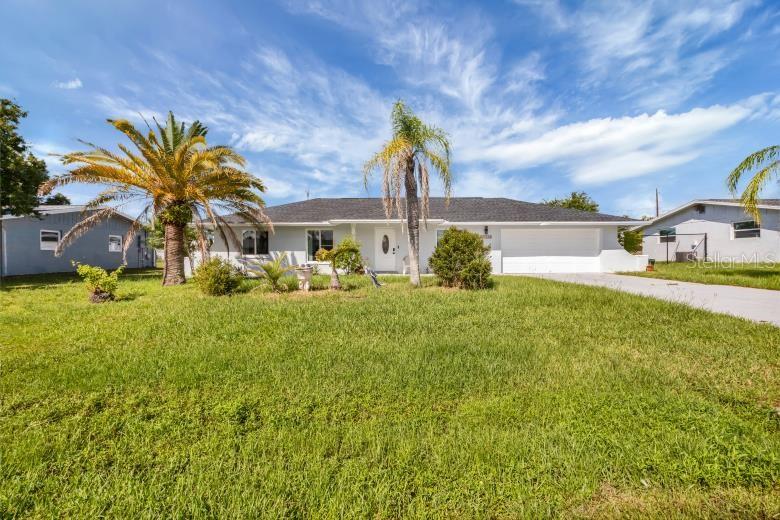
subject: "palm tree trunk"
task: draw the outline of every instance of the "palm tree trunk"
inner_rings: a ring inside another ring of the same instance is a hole
[[[419,220],[420,208],[417,193],[417,182],[415,176],[415,165],[414,158],[410,157],[407,162],[405,178],[405,186],[407,221],[410,279],[410,283],[418,288],[421,284],[419,265]]]
[[[164,238],[165,243],[164,252],[164,273],[163,286],[177,285],[185,283],[184,268],[184,226],[173,223],[165,223]]]
[[[340,280],[335,266],[332,262],[331,266],[330,285],[330,289],[339,290],[341,289]]]

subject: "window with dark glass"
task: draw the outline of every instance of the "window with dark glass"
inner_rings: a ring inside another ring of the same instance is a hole
[[[256,248],[257,254],[262,255],[269,254],[269,246],[268,231],[256,231]]]
[[[245,255],[263,255],[269,253],[268,236],[268,232],[260,230],[249,230],[242,233],[242,253]]]
[[[732,224],[734,232],[734,238],[753,238],[760,237],[760,227],[758,223],[752,220],[748,221],[736,222]]]
[[[312,261],[316,260],[316,252],[320,249],[330,250],[333,249],[333,230],[307,230],[307,248],[308,260]]]
[[[660,243],[669,243],[676,242],[676,231],[673,227],[668,229],[663,229],[659,231],[660,239]]]

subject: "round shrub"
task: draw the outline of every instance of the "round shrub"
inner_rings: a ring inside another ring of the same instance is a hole
[[[481,237],[475,233],[455,228],[448,228],[439,241],[429,261],[429,266],[446,287],[455,287],[471,289],[484,288],[490,286],[490,275],[492,268],[487,256],[489,252],[489,247],[485,246]]]
[[[214,296],[231,294],[235,292],[241,284],[243,277],[237,268],[227,260],[222,258],[214,258],[199,265],[195,270],[193,278],[196,284],[203,293]]]

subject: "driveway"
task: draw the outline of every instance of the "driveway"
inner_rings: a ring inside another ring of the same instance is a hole
[[[655,279],[604,273],[577,273],[575,274],[545,274],[527,275],[541,278],[573,283],[598,286],[661,299],[684,304],[718,313],[728,314],[758,322],[770,323],[780,327],[780,291],[720,285],[710,285],[670,280]]]

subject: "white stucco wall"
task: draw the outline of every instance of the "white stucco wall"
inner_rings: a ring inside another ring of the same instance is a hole
[[[458,225],[453,226],[480,234],[491,249],[490,255],[494,273],[575,272],[606,272],[644,270],[648,257],[629,254],[618,244],[616,226],[583,226],[487,225],[487,234],[484,225]],[[308,229],[333,229],[335,244],[353,231],[352,224],[340,224],[333,226],[276,226],[275,232],[269,235],[269,256],[248,257],[260,261],[266,261],[284,252],[288,253],[291,263],[296,264],[307,262],[306,247],[306,233]],[[390,248],[396,248],[394,272],[404,272],[404,263],[408,261],[408,238],[401,224],[372,223],[354,224],[355,237],[362,244],[362,253],[367,265],[376,269],[375,255],[377,244],[383,233],[376,230],[391,228],[397,240]],[[436,246],[437,232],[453,225],[429,222],[427,227],[420,227],[420,268],[422,273],[429,273],[428,261]],[[227,256],[228,250],[222,237],[216,236],[211,254]],[[229,256],[237,262],[240,256],[237,244],[232,244]],[[250,226],[236,227],[235,232],[240,237],[242,232]],[[328,264],[320,264],[320,272],[328,272]]]
[[[704,233],[707,233],[707,255],[709,260],[744,262],[772,262],[780,260],[780,210],[761,210],[761,236],[756,238],[734,238],[732,223],[751,219],[740,206],[729,206],[706,205],[704,213],[700,213],[693,207],[661,219],[644,229],[643,252],[658,261],[667,261],[667,243],[662,243],[656,235],[663,229],[674,228],[678,234],[674,243],[668,243],[670,261],[674,261],[676,251],[685,252],[696,249],[699,259],[704,257]],[[686,232],[697,236],[685,236]]]

